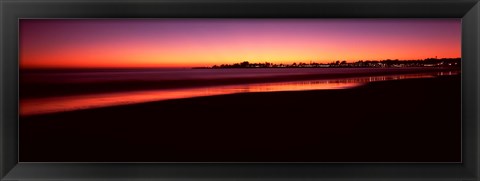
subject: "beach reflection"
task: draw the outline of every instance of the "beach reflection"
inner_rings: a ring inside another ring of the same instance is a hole
[[[111,106],[132,104],[157,101],[208,96],[242,93],[265,92],[288,91],[323,90],[330,89],[345,89],[359,86],[369,82],[406,79],[419,78],[429,78],[437,76],[457,74],[459,72],[443,72],[424,74],[417,74],[395,75],[349,78],[326,80],[317,80],[270,83],[262,83],[235,85],[192,88],[176,89],[151,90],[145,91],[136,91],[82,95],[41,98],[36,98],[20,100],[20,115],[25,116],[69,111],[105,107]]]

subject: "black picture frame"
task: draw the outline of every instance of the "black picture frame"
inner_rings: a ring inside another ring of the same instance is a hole
[[[197,0],[138,0],[61,0],[0,0],[0,37],[0,59],[0,176],[1,180],[117,180],[121,179],[132,180],[142,179],[163,180],[295,180],[303,179],[316,180],[456,180],[471,181],[480,179],[479,132],[479,93],[480,47],[480,4],[478,0],[298,0]],[[18,163],[18,22],[19,18],[462,18],[462,163],[254,163]]]

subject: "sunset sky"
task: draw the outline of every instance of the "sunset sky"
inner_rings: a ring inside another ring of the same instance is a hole
[[[319,63],[341,60],[353,61],[362,60],[405,59],[421,59],[433,57],[444,58],[461,57],[461,19],[282,19],[103,19],[84,19],[33,20],[23,19],[20,22],[20,68],[71,68],[184,67],[207,66],[236,63],[241,61],[282,63],[307,62],[313,61]]]

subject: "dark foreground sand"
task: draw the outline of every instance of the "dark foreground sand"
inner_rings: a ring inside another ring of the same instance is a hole
[[[71,112],[20,118],[20,162],[48,161],[144,161],[195,162],[199,161],[260,162],[280,161],[313,162],[443,162],[460,161],[461,141],[461,96],[460,75],[437,78],[376,82],[354,89],[293,92],[255,93],[227,95],[176,100]]]

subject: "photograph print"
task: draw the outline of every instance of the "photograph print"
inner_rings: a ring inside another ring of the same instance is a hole
[[[275,163],[318,162],[436,162],[461,162],[461,19],[193,19],[175,18],[171,19],[19,19],[19,162],[28,162],[271,162]]]

